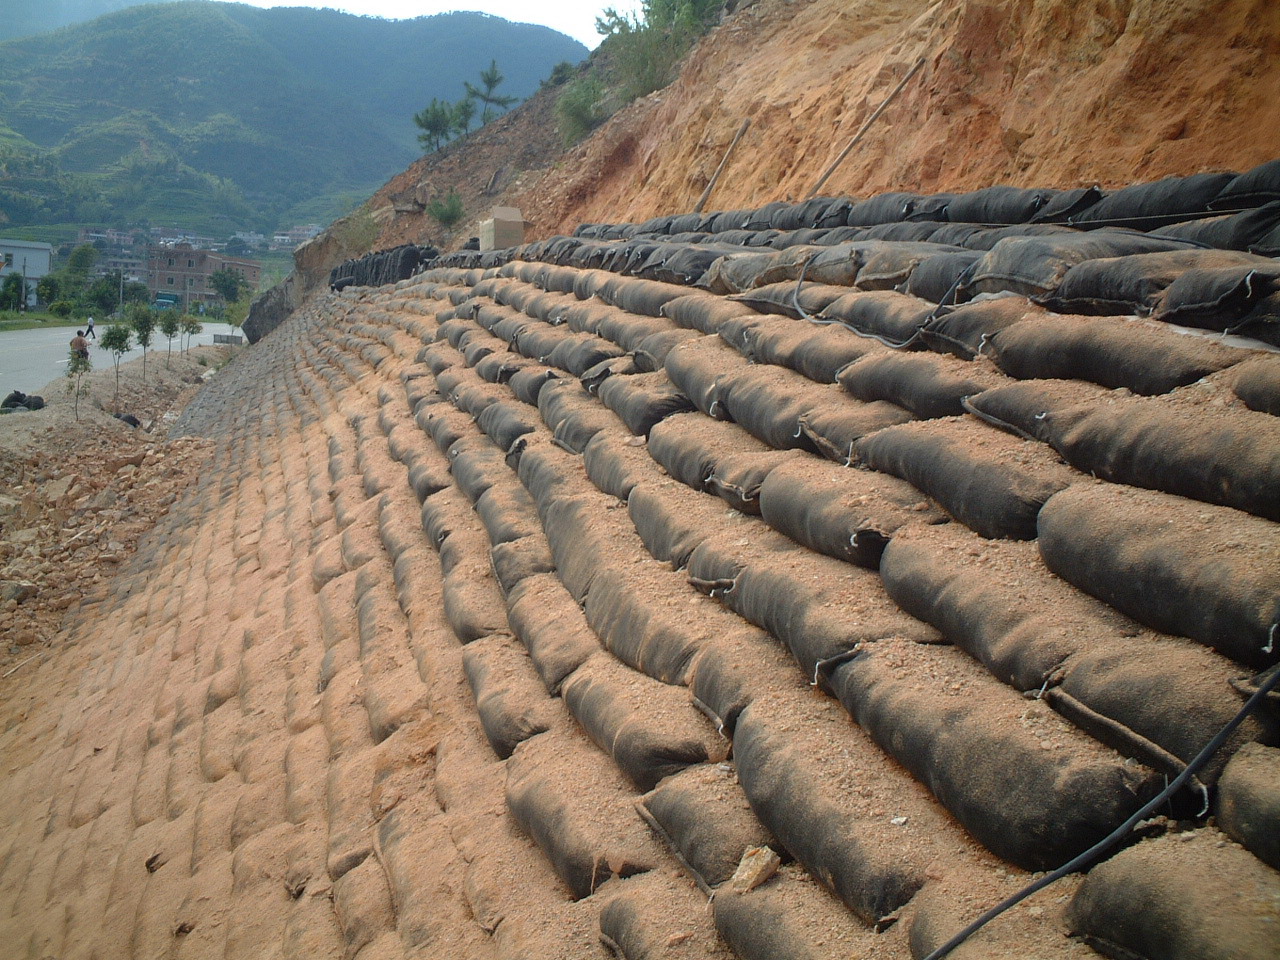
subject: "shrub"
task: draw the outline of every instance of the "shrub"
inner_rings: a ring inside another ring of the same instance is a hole
[[[71,314],[73,309],[73,305],[70,301],[62,300],[53,302],[49,305],[48,309],[50,313],[62,319],[67,319]]]
[[[464,208],[462,199],[455,189],[450,189],[449,193],[444,199],[436,198],[427,203],[425,208],[427,213],[443,227],[447,229],[451,228],[459,222],[464,217]]]
[[[604,103],[605,92],[603,83],[596,75],[585,75],[571,82],[561,94],[555,106],[560,135],[565,145],[571,146],[582,140],[608,116]]]

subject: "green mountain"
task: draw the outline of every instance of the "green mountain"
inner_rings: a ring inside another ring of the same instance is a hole
[[[454,13],[397,22],[308,8],[261,9],[245,5],[189,0],[133,7],[43,35],[0,43],[0,228],[58,223],[175,223],[218,234],[248,228],[267,230],[304,219],[327,220],[367,195],[421,154],[411,116],[433,98],[456,101],[493,59],[506,78],[498,92],[523,97],[532,93],[557,62],[582,60],[586,47],[552,30],[475,13]]]
[[[72,24],[87,21],[108,13],[138,4],[147,0],[4,0],[4,14],[0,18],[0,40],[29,36],[49,31]]]

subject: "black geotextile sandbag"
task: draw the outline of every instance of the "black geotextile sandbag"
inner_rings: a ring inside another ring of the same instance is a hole
[[[988,337],[985,352],[1003,372],[1018,379],[1048,379],[1083,380],[1111,388],[1125,388],[1141,395],[1163,394],[1239,363],[1250,354],[1203,338],[1183,336],[1156,325],[1106,318],[1088,318],[1065,315],[1044,315],[1031,320],[1016,323]]]
[[[778,451],[770,449],[762,452],[732,453],[718,458],[710,474],[705,478],[704,487],[706,491],[719,497],[731,507],[745,514],[760,515],[759,495],[762,484],[772,471],[790,460],[805,455],[799,450]]]
[[[663,367],[672,383],[704,414],[727,419],[727,414],[720,407],[726,381],[746,368],[748,361],[717,335],[706,335],[690,339],[673,347],[666,355]]]
[[[558,369],[562,369],[575,376],[581,376],[588,370],[602,362],[622,356],[625,352],[624,348],[601,337],[588,334],[575,334],[560,342],[544,359],[547,364]]]
[[[769,845],[771,838],[752,812],[728,765],[710,763],[691,767],[669,777],[637,802],[637,809],[649,824],[666,842],[707,893],[732,877],[745,851]]]
[[[583,482],[580,470],[581,463],[576,456],[553,442],[542,432],[521,439],[508,454],[508,464],[514,460],[520,481],[536,502],[541,515],[557,499],[573,498],[590,491],[589,486]]]
[[[1280,252],[1275,242],[1280,228],[1280,201],[1273,201],[1262,206],[1237,213],[1179,223],[1153,231],[1153,235],[1193,241],[1209,247],[1224,250],[1248,251],[1272,257]]]
[[[1134,185],[1115,192],[1070,217],[1072,226],[1095,226],[1128,227],[1149,230],[1185,220],[1192,216],[1209,212],[1211,202],[1237,177],[1236,173],[1201,173],[1183,177],[1173,176],[1154,182]]]
[[[610,756],[619,769],[642,791],[652,790],[663,779],[695,765],[723,760],[728,752],[728,741],[720,738],[704,716],[693,707],[685,689],[656,681],[626,666],[607,653],[600,653],[584,664],[563,682],[560,693],[567,708],[594,743]]]
[[[602,492],[626,501],[635,485],[655,476],[655,464],[648,454],[644,440],[638,437],[624,437],[613,431],[601,431],[588,443],[583,452],[583,464],[589,480]]]
[[[553,350],[562,343],[573,338],[581,337],[563,326],[554,326],[536,321],[530,321],[521,325],[511,341],[511,349],[529,358],[545,362]],[[494,332],[502,333],[496,327]]]
[[[460,643],[465,644],[490,634],[507,631],[508,627],[504,598],[495,578],[488,557],[488,546],[482,533],[455,531],[442,546],[442,567],[446,566],[443,556],[446,549],[455,548],[465,543],[458,552],[464,558],[451,567],[443,577],[442,608],[446,619]]]
[[[1209,202],[1209,208],[1215,210],[1232,210],[1263,205],[1280,199],[1280,158],[1262,163],[1251,169],[1237,175],[1223,187],[1216,197]]]
[[[1280,520],[1280,424],[1274,417],[1251,410],[1181,405],[1159,397],[1137,397],[1089,390],[1074,404],[1069,393],[1056,397],[1045,393],[1040,411],[1025,405],[1020,429],[1047,442],[1075,469],[1112,482],[1158,490],[1209,503],[1217,503],[1273,520]],[[1035,401],[1038,381],[1028,381],[975,396],[970,402],[976,411],[996,411],[1003,391]],[[996,412],[996,419],[1019,425]]]
[[[857,278],[857,287],[862,290],[883,290],[902,289],[919,266],[934,258],[950,254],[973,254],[962,248],[934,242],[886,243],[884,248],[867,256]]]
[[[699,339],[704,336],[697,331],[678,328],[672,330],[650,334],[638,343],[632,352],[637,369],[641,372],[654,372],[663,369],[668,354],[674,349],[684,343]]]
[[[608,379],[615,376],[627,376],[640,373],[632,355],[626,355],[605,360],[588,369],[579,377],[579,381],[583,388],[590,394],[598,394],[599,387]]]
[[[876,241],[894,243],[913,243],[928,242],[939,230],[939,223],[934,221],[919,221],[884,224],[862,228],[860,239],[867,241]]]
[[[936,304],[954,302],[958,289],[972,267],[984,254],[979,250],[962,250],[936,255],[920,261],[910,273],[903,290],[912,295]]]
[[[546,538],[539,533],[503,543],[495,544],[490,551],[491,564],[500,589],[504,596],[510,598],[516,586],[525,579],[540,574],[554,572],[555,566]]]
[[[668,564],[674,569],[683,569],[694,549],[704,540],[728,527],[736,527],[747,519],[732,510],[721,500],[695,491],[677,480],[664,478],[646,480],[633,486],[627,502],[628,513],[646,549],[654,559]]]
[[[602,649],[600,642],[587,623],[583,612],[556,576],[550,573],[532,575],[519,581],[507,594],[508,620],[512,632],[528,652],[534,666],[548,691],[556,694],[565,678]]]
[[[670,380],[664,370],[653,373],[611,377],[603,382],[597,390],[600,401],[620,419],[631,433],[638,436],[647,436],[653,427],[669,416],[694,410],[693,404]]]
[[[761,286],[796,278],[807,261],[817,254],[818,248],[807,245],[795,245],[781,251],[755,251],[726,255],[713,262],[704,275],[699,280],[697,285],[714,294],[720,295],[740,293]]]
[[[687,332],[665,317],[650,317],[629,313],[616,309],[607,317],[602,319],[597,331],[600,336],[616,344],[625,351],[633,351],[639,348],[645,340],[654,335],[676,331],[683,333]]]
[[[828,794],[832,787],[810,761],[808,743],[771,715],[772,702],[757,698],[740,713],[734,731],[735,769],[753,810],[763,824],[808,871],[830,888],[851,911],[868,923],[876,923],[908,902],[925,882],[924,864],[916,863],[912,850],[894,849],[870,820],[855,817]]]
[[[476,419],[477,425],[500,451],[507,451],[519,437],[535,430],[541,424],[535,410],[527,405],[513,401],[499,401],[486,407]]]
[[[865,436],[887,427],[905,423],[913,419],[911,412],[894,404],[883,401],[868,403],[852,400],[842,393],[837,385],[832,385],[829,402],[813,407],[801,414],[797,422],[798,431],[810,444],[801,448],[813,450],[828,460],[848,466],[854,464],[854,450],[856,442]]]
[[[793,371],[784,368],[749,365],[726,380],[719,391],[719,402],[729,418],[770,447],[780,450],[799,449],[819,452],[812,438],[802,428],[802,419],[828,412],[866,414],[861,405],[850,399],[833,385],[820,385]]]
[[[806,319],[821,312],[827,305],[849,292],[848,288],[820,283],[799,283],[787,281],[770,284],[725,298],[737,304],[742,304],[759,313],[781,315],[797,319]]]
[[[1236,664],[1188,640],[1150,632],[1048,572],[1031,543],[985,543],[955,524],[902,530],[885,549],[879,569],[887,592],[901,608],[929,624],[1014,689],[1035,694],[1091,737],[1173,778],[1239,711],[1239,697],[1229,682],[1241,672]],[[1213,784],[1230,756],[1245,743],[1275,736],[1275,724],[1262,718],[1246,720],[1198,776],[1198,783]],[[1178,803],[1191,802],[1195,814],[1205,798],[1198,792]]]
[[[464,647],[462,655],[463,670],[476,703],[476,710],[487,740],[499,758],[506,759],[519,743],[550,728],[558,713],[555,703],[542,687],[523,647],[510,635],[495,635],[479,639]]]
[[[626,960],[728,960],[730,955],[718,941],[706,903],[706,894],[684,877],[656,870],[612,887],[608,900],[599,911],[599,936],[610,956]],[[562,936],[557,941],[557,947],[566,942]]]
[[[706,539],[691,553],[686,574],[697,589],[713,596],[738,615],[764,629],[786,645],[806,676],[813,676],[818,663],[845,654],[860,643],[892,636],[927,642],[937,639],[936,631],[903,612],[889,600],[874,572],[816,553],[766,528],[746,543],[720,535]]]
[[[597,581],[616,566],[628,564],[638,552],[643,552],[626,517],[616,511],[617,501],[590,488],[590,492],[585,492],[570,496],[558,496],[548,503],[539,503],[540,516],[561,579],[576,601],[585,602]],[[642,638],[629,638],[640,642]]]
[[[488,535],[490,544],[495,545],[542,533],[534,501],[515,478],[509,475],[508,481],[490,486],[475,502],[475,510]]]
[[[1232,371],[1230,379],[1233,391],[1248,408],[1280,417],[1280,359],[1270,354],[1262,354],[1238,364]]]
[[[558,315],[558,320],[564,323],[574,332],[594,334],[599,333],[599,327],[602,322],[616,313],[618,309],[597,300],[591,299],[568,307]]]
[[[1242,663],[1261,668],[1280,661],[1280,545],[1276,524],[1229,509],[1158,493],[1110,484],[1083,484],[1054,496],[1041,511],[1038,542],[1043,559],[1052,572],[1138,621],[1159,630],[1195,639]]]
[[[1054,312],[1089,315],[1146,314],[1154,308],[1162,291],[1188,270],[1209,270],[1225,268],[1263,269],[1275,268],[1275,261],[1236,251],[1198,249],[1152,253],[1088,260],[1070,267],[1054,291],[1036,300]]]
[[[538,411],[547,427],[554,432],[556,441],[572,452],[580,454],[590,439],[602,430],[619,428],[618,418],[583,389],[576,380],[561,380],[545,386],[538,395]]]
[[[1059,463],[1042,445],[1012,437],[971,418],[948,418],[890,427],[862,438],[855,445],[856,458],[862,465],[903,479],[939,503],[947,512],[978,534],[991,539],[1032,539],[1036,537],[1036,518],[1043,504],[1057,492],[1085,478]]]
[[[446,464],[442,461],[424,457],[414,462],[408,469],[408,483],[420,503],[432,495],[452,486],[453,481]]]
[[[962,415],[964,411],[962,399],[1007,382],[1007,378],[984,362],[964,361],[946,355],[885,350],[870,354],[842,368],[836,378],[840,386],[856,398],[865,402],[886,401],[896,404],[922,419]]]
[[[1218,826],[1260,860],[1280,871],[1280,749],[1260,743],[1248,743],[1236,752],[1220,778],[1216,812]]]
[[[536,406],[541,389],[547,384],[561,379],[559,373],[535,361],[531,361],[529,365],[521,368],[512,374],[507,383],[511,391],[519,401],[531,406]]]
[[[842,325],[809,323],[784,317],[751,315],[731,321],[721,327],[720,335],[735,346],[744,356],[757,363],[785,366],[816,382],[826,384],[835,382],[837,372],[850,362],[885,348],[877,342],[860,336]]]
[[[1014,236],[1001,239],[974,266],[974,271],[961,292],[961,299],[970,299],[976,294],[1009,292],[1031,296],[1040,296],[1054,291],[1071,267],[1088,260],[1151,253],[1188,250],[1188,243],[1122,230],[1106,229],[1079,233],[1055,233],[1045,236]]]
[[[1059,194],[1056,190],[1020,188],[1002,185],[989,187],[966,193],[956,194],[951,198],[947,208],[947,217],[951,222],[982,224],[1013,224],[1030,222],[1041,209]]]
[[[685,296],[689,292],[686,286],[636,279],[627,279],[608,288],[601,296],[615,306],[632,314],[654,317],[661,316],[662,307],[669,301]]]
[[[665,303],[662,309],[662,315],[670,319],[682,328],[698,331],[707,334],[714,334],[724,322],[737,317],[755,313],[752,309],[717,296],[705,293],[692,293]]]
[[[444,453],[459,439],[476,435],[473,419],[469,415],[447,403],[434,403],[426,405],[420,405],[415,414],[415,422],[430,437],[439,451]]]
[[[1105,955],[1130,960],[1269,960],[1276,956],[1276,929],[1280,919],[1280,875],[1209,827],[1146,840],[1119,853],[1094,868],[1086,876],[1067,909],[1068,934]]]
[[[510,483],[513,478],[505,460],[504,454],[488,437],[472,432],[449,446],[447,453],[450,464],[449,469],[458,488],[473,504],[486,491],[495,484]]]
[[[889,640],[865,645],[853,657],[833,666],[828,683],[842,704],[879,745],[922,782],[974,838],[1000,857],[1026,870],[1053,870],[1102,839],[1163,787],[1163,779],[1153,771],[1130,762],[1079,733],[1043,707],[1033,730],[1025,721],[1028,709],[1022,696],[986,675],[965,655],[949,647]]]
[[[715,244],[691,244],[683,245],[669,244],[651,254],[633,273],[638,277],[670,284],[692,285],[698,281],[716,260],[735,249],[727,245]]]
[[[884,474],[847,468],[810,457],[800,456],[771,470],[758,492],[761,516],[770,527],[798,543],[820,553],[876,570],[885,547],[897,529],[908,523],[943,523],[947,516],[909,483]]]
[[[850,957],[867,956],[874,949],[877,935],[855,917],[833,896],[796,865],[785,865],[769,882],[745,892],[726,886],[718,890],[712,904],[717,931],[740,960],[846,960]]]
[[[970,361],[983,349],[986,339],[999,330],[1025,319],[1046,315],[1047,311],[1033,304],[1025,296],[1007,296],[982,297],[972,301],[939,309],[919,329],[919,339],[931,350],[938,353],[948,353]]]
[[[827,197],[815,197],[808,200],[782,207],[776,210],[771,219],[772,228],[780,230],[793,230],[814,227],[837,198]]]
[[[880,194],[854,204],[845,215],[844,225],[853,226],[870,226],[901,221],[906,218],[919,195],[914,193],[898,192]]]
[[[934,304],[911,295],[890,290],[849,292],[828,304],[817,316],[818,322],[840,323],[862,336],[873,339],[892,347],[902,347],[913,343],[918,331],[936,309]]]
[[[1245,266],[1187,270],[1165,288],[1154,304],[1153,318],[1160,321],[1207,329],[1233,331],[1248,327],[1250,321],[1256,317],[1261,324],[1269,321],[1273,327],[1280,322],[1280,311],[1268,310],[1269,302],[1280,289],[1280,267],[1273,262],[1270,266]],[[1256,330],[1242,329],[1247,335],[1256,336]]]
[[[611,764],[579,732],[556,729],[523,742],[506,763],[506,804],[516,822],[535,841],[575,900],[585,898],[608,880],[650,871],[656,864],[661,853],[642,822],[631,811],[629,791]]]

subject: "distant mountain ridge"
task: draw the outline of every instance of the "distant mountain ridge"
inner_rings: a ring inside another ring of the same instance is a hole
[[[76,26],[0,44],[0,226],[62,222],[175,221],[208,231],[277,226],[279,219],[327,220],[356,198],[362,199],[419,155],[412,115],[434,97],[455,101],[493,59],[506,77],[500,92],[527,97],[557,62],[582,60],[587,48],[552,29],[462,12],[395,22],[307,8],[261,9],[245,5],[189,0],[131,7]]]

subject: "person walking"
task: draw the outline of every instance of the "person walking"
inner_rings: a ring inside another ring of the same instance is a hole
[[[93,316],[88,316],[87,325],[85,333],[85,336],[91,338],[96,342],[95,322]]]

